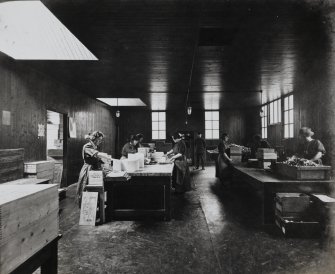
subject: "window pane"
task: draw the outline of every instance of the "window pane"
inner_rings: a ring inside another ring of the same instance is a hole
[[[152,112],[152,121],[158,121],[158,112]]]
[[[166,125],[165,121],[163,122],[159,122],[159,130],[165,130],[166,129]]]
[[[213,130],[213,137],[212,135],[213,139],[219,139],[219,130]]]
[[[270,124],[273,124],[273,120],[274,122],[273,117],[273,103],[270,103],[270,111],[269,116],[270,114]]]
[[[158,131],[152,131],[152,139],[158,139]]]
[[[263,112],[264,116],[267,116],[267,106],[266,105],[262,107]]]
[[[217,120],[218,122],[219,118],[219,111],[213,111],[212,114],[212,118],[213,120]]]
[[[285,97],[284,100],[284,110],[288,110],[289,106],[289,102],[287,101],[289,101],[288,97]]]
[[[288,124],[289,122],[289,121],[288,118],[289,120],[288,111],[285,111],[284,114],[284,124]]]
[[[212,121],[205,121],[205,129],[207,130],[208,129],[212,129]]]
[[[212,131],[210,130],[206,130],[205,133],[205,138],[208,139],[212,139]]]
[[[159,122],[152,122],[152,130],[157,130],[160,128],[158,126]]]
[[[293,110],[290,110],[289,113],[289,123],[294,123],[294,114]]]
[[[289,127],[290,133],[289,137],[291,138],[294,137],[294,124],[290,124]]]
[[[288,133],[289,127],[288,125],[284,125],[284,138],[288,138],[289,136],[289,131]]]
[[[267,133],[267,131],[268,133],[267,128],[265,128],[265,137],[263,138],[267,138],[268,137]]]
[[[213,129],[217,129],[218,131],[219,127],[219,121],[213,121],[213,125],[212,123],[213,127]]]
[[[166,113],[164,112],[159,112],[159,121],[165,121],[166,119]]]
[[[166,134],[165,130],[163,131],[159,131],[159,139],[166,139]]]
[[[212,118],[212,113],[208,111],[206,111],[205,114],[205,120],[211,120]]]
[[[274,104],[274,120],[273,118],[274,123],[277,123],[278,121],[278,106],[277,108],[278,105],[276,101]]]
[[[279,99],[278,102],[278,118],[277,122],[281,122],[281,118],[282,120],[281,116],[282,112],[281,111],[281,99]]]
[[[290,95],[289,98],[289,108],[292,109],[293,107],[293,95]]]

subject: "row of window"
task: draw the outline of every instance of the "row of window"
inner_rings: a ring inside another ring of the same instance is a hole
[[[219,139],[219,111],[205,111],[205,138],[208,139]],[[152,139],[155,140],[166,139],[166,112],[159,111],[161,112],[152,112]]]
[[[290,138],[294,137],[294,123],[293,100],[293,95],[290,95],[283,98],[283,106],[282,105],[282,100],[281,98],[262,106],[262,111],[263,115],[261,119],[262,129],[262,138],[268,138],[268,125],[276,124],[282,122],[282,115],[283,113],[284,124],[284,138]],[[219,139],[219,111],[205,111],[205,139]],[[166,139],[166,113],[162,111],[158,112],[152,112],[152,140]],[[282,113],[282,106],[284,111]]]
[[[282,110],[282,99],[278,99],[274,101],[262,106],[262,111],[263,115],[261,120],[262,126],[262,138],[268,138],[268,125],[270,125],[282,122],[282,114],[284,119],[283,123],[284,129],[284,138],[294,138],[294,124],[293,95],[290,95],[283,98],[283,113]]]

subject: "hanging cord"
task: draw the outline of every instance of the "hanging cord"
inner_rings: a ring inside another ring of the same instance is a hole
[[[192,62],[191,66],[189,79],[188,83],[188,87],[187,91],[185,108],[186,120],[185,120],[187,125],[187,118],[188,114],[187,114],[189,95],[192,82],[193,73],[195,62],[196,55],[197,53],[197,49],[199,42],[200,31],[200,27],[202,12],[202,4],[200,3],[199,15],[198,19],[196,36],[193,51]]]

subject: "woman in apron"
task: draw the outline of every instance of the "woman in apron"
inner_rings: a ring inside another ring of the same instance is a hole
[[[77,190],[77,198],[80,208],[81,204],[82,193],[88,183],[88,172],[91,170],[97,170],[101,169],[102,159],[105,156],[98,151],[98,147],[101,143],[104,137],[103,133],[99,131],[93,131],[95,132],[87,134],[84,138],[90,141],[84,145],[82,151],[82,156],[84,163],[79,176]]]
[[[224,133],[221,136],[220,141],[218,145],[218,149],[219,153],[217,161],[216,172],[216,177],[218,177],[222,182],[231,177],[231,174],[232,160],[229,156],[229,150],[228,152],[229,146],[228,144],[229,138],[228,134]]]
[[[186,157],[186,146],[179,133],[175,133],[172,137],[175,143],[173,149],[167,153],[167,155],[174,154],[170,159],[174,163],[172,179],[172,185],[175,189],[175,193],[183,193],[191,190],[191,185],[190,174],[188,165]]]

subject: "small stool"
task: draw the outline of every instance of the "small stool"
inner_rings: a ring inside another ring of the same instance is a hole
[[[102,185],[86,185],[85,190],[89,192],[98,192],[99,209],[100,219],[99,225],[105,223],[105,195],[104,186]]]

